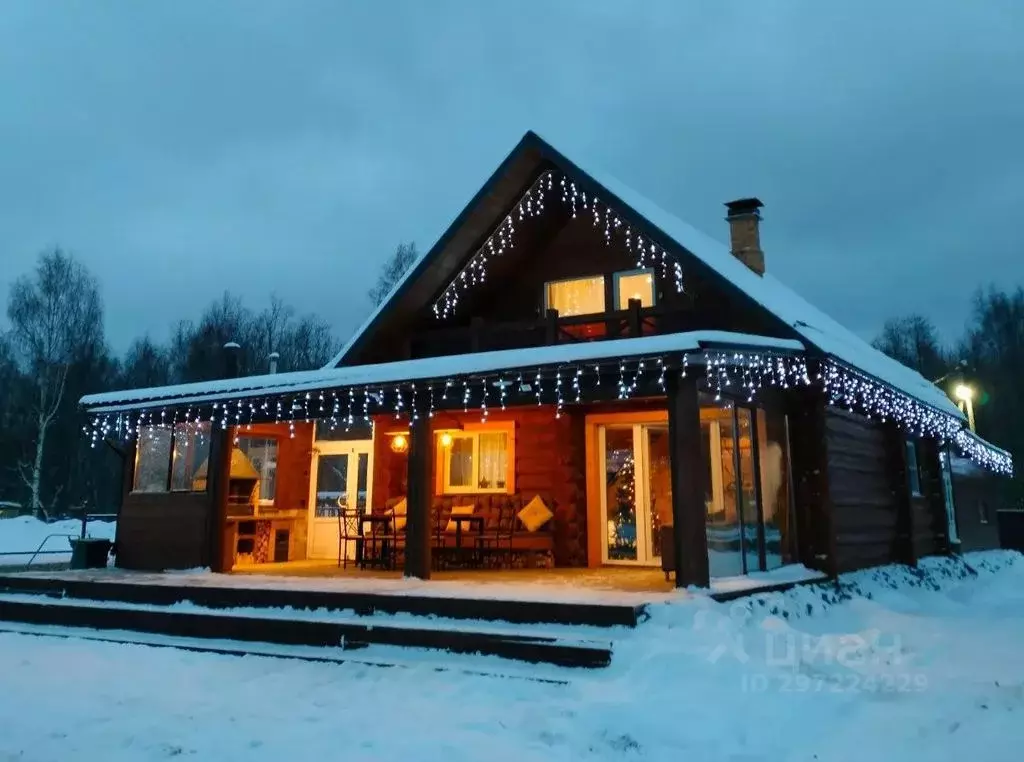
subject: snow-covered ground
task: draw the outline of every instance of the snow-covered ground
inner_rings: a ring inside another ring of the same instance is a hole
[[[33,564],[49,564],[69,561],[71,556],[68,534],[78,538],[81,532],[81,521],[74,519],[46,523],[29,516],[22,516],[0,520],[0,566],[20,566],[28,563],[31,555],[3,555],[26,551],[30,553],[38,549],[44,541],[43,550],[64,551],[63,553],[39,555]],[[89,536],[113,540],[116,522],[92,521],[88,523],[87,530]]]
[[[257,762],[282,759],[551,760],[595,759],[708,760],[1018,760],[1024,741],[1024,560],[1016,554],[995,552],[968,556],[967,561],[931,560],[919,574],[892,568],[846,576],[841,587],[806,587],[719,605],[705,596],[679,597],[651,604],[651,620],[634,631],[614,630],[614,663],[607,670],[581,671],[516,666],[509,672],[566,679],[567,685],[467,674],[459,668],[478,664],[471,659],[405,652],[401,668],[316,663],[260,657],[235,657],[76,640],[0,633],[0,760],[155,760],[176,757]]]

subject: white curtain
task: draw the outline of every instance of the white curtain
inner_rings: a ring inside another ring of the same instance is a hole
[[[558,310],[559,316],[569,316],[601,313],[605,311],[604,292],[604,277],[600,276],[590,277],[549,283],[547,287],[547,308]]]

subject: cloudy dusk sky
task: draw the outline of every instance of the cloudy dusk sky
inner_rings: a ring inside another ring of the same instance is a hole
[[[727,240],[723,201],[754,194],[765,202],[763,240],[768,270],[867,339],[892,315],[920,311],[933,319],[947,339],[959,335],[976,286],[1024,284],[1024,33],[1024,4],[1020,0],[868,2],[527,1],[183,0],[172,2],[3,0],[0,11],[0,294],[49,246],[70,249],[100,280],[106,307],[107,337],[117,352],[143,332],[163,341],[178,318],[193,318],[227,288],[258,309],[274,292],[303,311],[319,312],[345,339],[371,310],[366,294],[381,263],[403,239],[427,249],[527,129],[535,129],[572,158],[575,145],[637,191],[715,237]]]

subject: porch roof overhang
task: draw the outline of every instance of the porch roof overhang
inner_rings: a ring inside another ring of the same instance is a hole
[[[407,382],[456,379],[482,374],[553,368],[589,363],[639,359],[715,349],[731,351],[750,350],[783,354],[802,354],[806,348],[801,341],[722,331],[695,331],[633,338],[424,358],[379,364],[362,365],[228,379],[87,395],[79,401],[86,412],[98,415],[171,407],[198,406],[229,400],[285,395]]]

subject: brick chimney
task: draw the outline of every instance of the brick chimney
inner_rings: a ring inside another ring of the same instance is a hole
[[[740,199],[726,203],[728,213],[726,218],[730,225],[731,253],[759,276],[765,273],[765,260],[759,237],[760,209],[763,205],[757,197]]]

